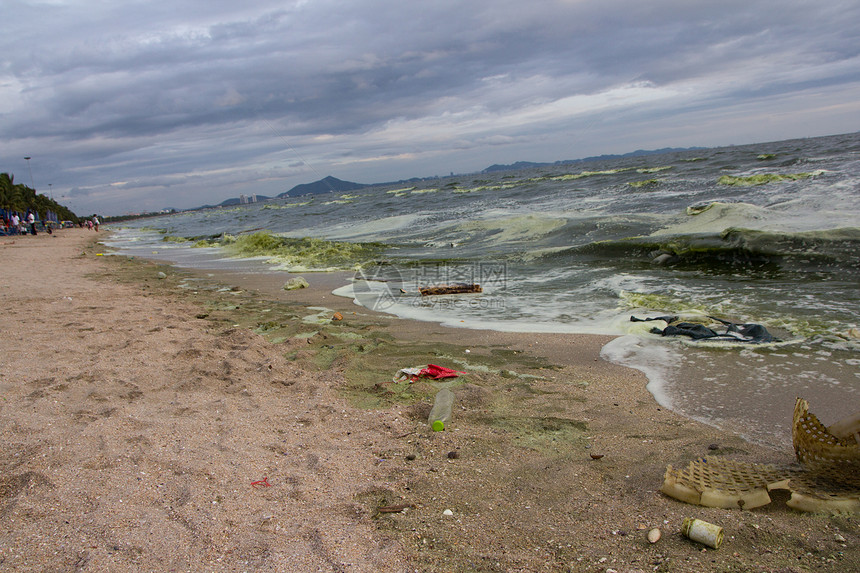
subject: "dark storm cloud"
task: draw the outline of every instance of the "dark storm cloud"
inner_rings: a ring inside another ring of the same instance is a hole
[[[351,180],[375,181],[483,168],[489,164],[520,159],[549,160],[667,145],[719,145],[857,130],[845,118],[856,117],[860,80],[860,38],[852,23],[860,20],[858,2],[764,1],[689,2],[571,1],[506,2],[492,1],[409,3],[388,1],[216,2],[105,2],[50,0],[46,2],[3,2],[9,32],[0,37],[0,151],[3,171],[21,171],[21,156],[32,156],[37,179],[74,191],[83,212],[146,209],[165,205],[188,207],[250,192],[272,195],[329,172]],[[774,113],[790,120],[775,123]]]

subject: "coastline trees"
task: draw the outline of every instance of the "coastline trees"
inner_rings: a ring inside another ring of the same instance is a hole
[[[55,214],[58,220],[68,220],[78,223],[78,217],[66,207],[43,195],[37,194],[35,190],[23,184],[15,184],[13,174],[2,172],[0,176],[0,209],[10,212],[16,211],[22,214],[29,209],[37,213],[40,220],[47,220],[49,212]]]

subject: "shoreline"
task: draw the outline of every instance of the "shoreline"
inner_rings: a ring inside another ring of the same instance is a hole
[[[849,395],[833,390],[824,394],[809,389],[791,388],[765,395],[756,388],[771,388],[781,378],[792,377],[784,371],[771,373],[772,381],[766,378],[768,367],[780,369],[779,359],[773,361],[770,355],[783,353],[767,349],[746,353],[746,348],[730,348],[725,351],[733,360],[720,360],[721,350],[697,347],[684,341],[648,341],[637,336],[627,337],[622,333],[555,332],[543,330],[481,328],[473,318],[462,325],[452,324],[450,318],[438,322],[374,311],[354,304],[351,299],[332,292],[349,284],[355,273],[346,271],[292,273],[272,270],[262,261],[241,261],[227,265],[218,257],[210,264],[205,263],[212,255],[204,256],[201,264],[187,253],[167,260],[159,258],[161,251],[146,251],[135,255],[146,260],[150,255],[156,260],[209,278],[221,277],[226,281],[280,300],[300,302],[310,306],[326,306],[343,313],[360,313],[391,321],[404,336],[418,338],[433,331],[437,340],[451,340],[468,347],[475,340],[487,341],[494,340],[517,345],[520,351],[536,353],[558,364],[566,364],[569,358],[576,362],[580,357],[569,355],[577,340],[593,337],[603,341],[601,358],[647,377],[646,387],[658,405],[671,410],[685,418],[707,425],[721,432],[731,431],[746,441],[778,452],[791,450],[791,417],[795,396],[811,397],[823,421],[834,421],[852,413]],[[300,276],[310,282],[311,288],[282,293],[284,281]],[[844,374],[836,369],[828,369],[818,361],[816,367],[822,375],[838,381]],[[749,380],[750,384],[733,386],[730,392],[727,383],[733,380]]]
[[[105,256],[92,231],[64,230],[53,235],[21,238],[0,245],[4,266],[28,271],[2,278],[2,293],[16,311],[3,316],[2,457],[0,563],[11,569],[93,570],[572,571],[712,571],[795,568],[840,571],[860,564],[858,523],[850,517],[801,514],[788,509],[780,499],[753,511],[711,509],[683,504],[658,492],[667,463],[677,467],[706,454],[753,462],[791,463],[792,452],[774,452],[661,408],[646,389],[645,375],[600,359],[600,348],[613,337],[510,333],[449,328],[372,313],[320,288],[273,292],[236,273],[177,269],[149,261]],[[436,387],[432,382],[393,383],[397,369],[433,362],[467,372],[455,381],[456,404],[450,431],[430,433],[425,421]],[[723,525],[728,538],[722,549],[706,552],[677,533],[687,515]],[[327,307],[344,315],[340,321],[311,313],[308,306]],[[653,526],[663,529],[663,539],[652,546],[644,537]],[[403,505],[404,512],[379,511]]]

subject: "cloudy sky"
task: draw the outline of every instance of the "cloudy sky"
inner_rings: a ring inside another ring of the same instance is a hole
[[[32,184],[80,214],[118,214],[169,207],[189,208],[253,192],[271,196],[327,175],[364,183],[478,171],[496,162],[548,161],[671,146],[720,146],[860,131],[860,0],[817,0],[434,0],[422,3],[399,0],[121,0],[0,0],[0,172],[13,173],[16,182],[32,185],[25,156],[31,156]]]

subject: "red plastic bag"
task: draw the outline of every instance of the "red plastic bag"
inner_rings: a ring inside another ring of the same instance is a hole
[[[457,377],[465,372],[458,371],[432,364],[428,364],[425,368],[420,371],[419,376],[428,377],[428,378],[437,379]]]

